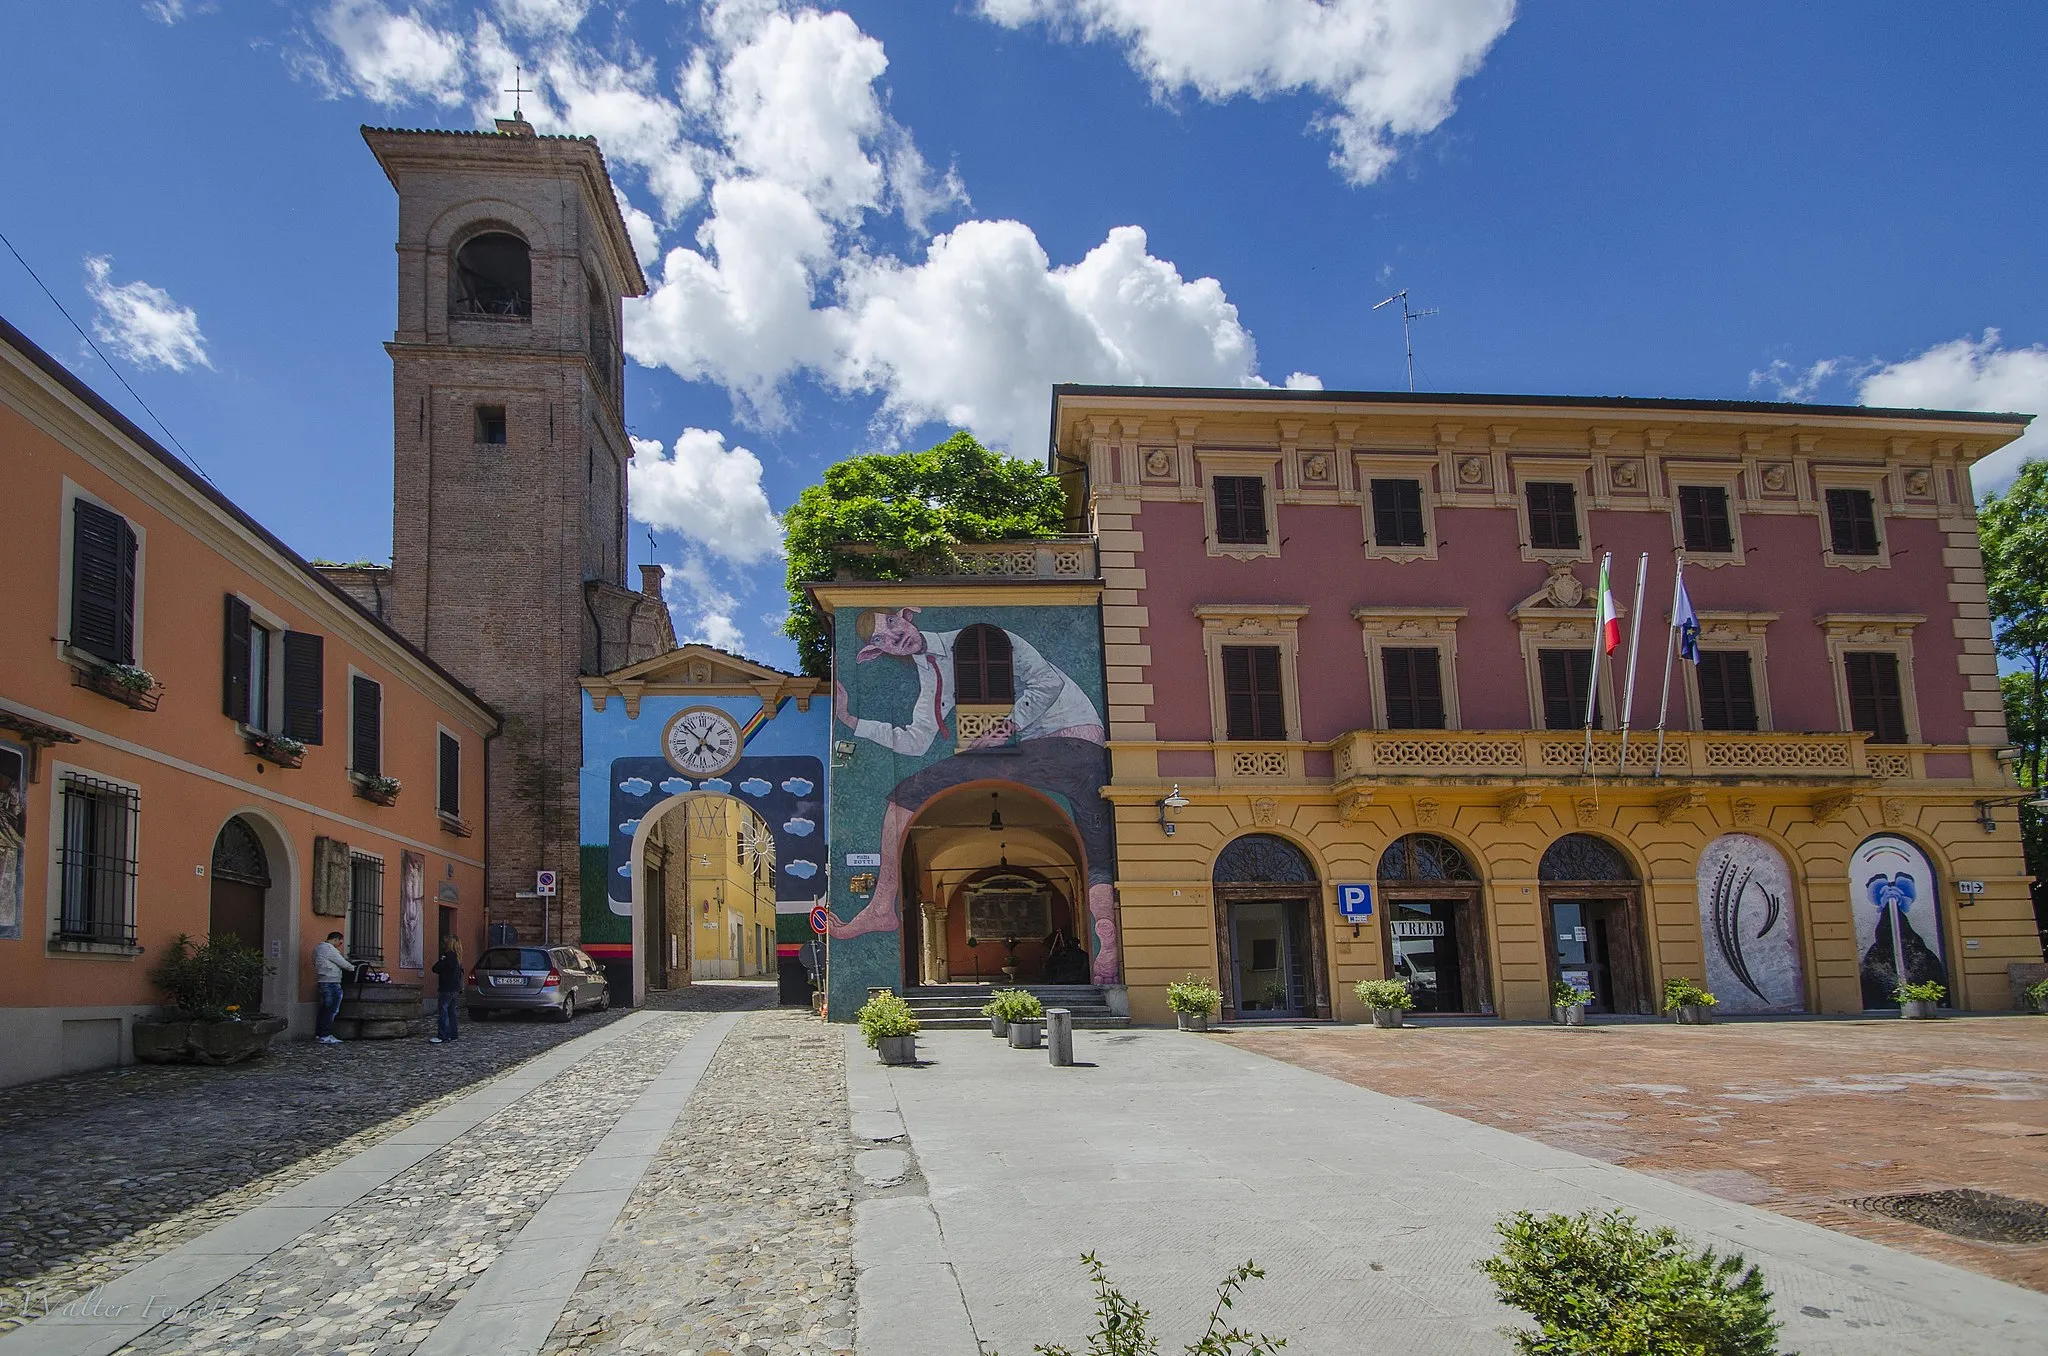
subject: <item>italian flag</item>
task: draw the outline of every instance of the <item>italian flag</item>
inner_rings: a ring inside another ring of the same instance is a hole
[[[1600,642],[1604,653],[1611,655],[1620,643],[1620,616],[1611,588],[1609,566],[1610,557],[1603,556],[1599,577],[1597,626],[1600,632]]]

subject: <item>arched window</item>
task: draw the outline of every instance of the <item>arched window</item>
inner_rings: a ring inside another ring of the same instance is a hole
[[[1545,882],[1612,881],[1632,881],[1636,874],[1620,851],[1603,839],[1588,834],[1570,834],[1559,839],[1546,850],[1539,865],[1539,879]]]
[[[510,233],[493,231],[472,236],[456,251],[451,272],[451,313],[458,315],[525,318],[531,316],[532,288],[530,252],[525,241]]]
[[[956,702],[972,704],[996,704],[1014,702],[1012,647],[1008,636],[1002,629],[986,624],[974,624],[963,629],[956,639],[953,656]]]
[[[267,866],[267,859],[259,839],[252,829],[239,817],[226,820],[217,838],[213,850],[210,868],[214,879],[233,881],[265,888],[271,884]]]
[[[1437,835],[1418,833],[1406,835],[1390,844],[1381,857],[1378,868],[1378,879],[1385,884],[1453,882],[1477,882],[1477,875],[1460,849],[1448,840]]]
[[[1213,873],[1213,882],[1218,885],[1247,884],[1315,884],[1317,877],[1313,864],[1299,848],[1287,840],[1276,835],[1255,833],[1242,836],[1229,843],[1218,856]]]

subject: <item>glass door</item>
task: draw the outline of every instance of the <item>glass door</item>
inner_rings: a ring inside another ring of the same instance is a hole
[[[1614,964],[1615,928],[1622,915],[1622,902],[1617,900],[1586,899],[1552,901],[1550,908],[1555,944],[1556,968],[1560,979],[1591,990],[1593,997],[1587,1006],[1591,1013],[1612,1013],[1618,1010]]]
[[[1306,908],[1300,901],[1264,900],[1229,904],[1231,958],[1239,1016],[1253,1019],[1299,1018],[1305,1010]]]
[[[1404,900],[1389,903],[1389,925],[1393,974],[1408,981],[1417,1012],[1451,1013],[1467,1011],[1461,969],[1460,900]]]

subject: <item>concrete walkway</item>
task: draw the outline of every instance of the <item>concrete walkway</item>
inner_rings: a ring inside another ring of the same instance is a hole
[[[1703,1245],[1739,1250],[1762,1266],[1784,1326],[1782,1347],[1811,1356],[2041,1352],[2048,1297],[1567,1152],[1229,1047],[1210,1038],[1167,1032],[1077,1032],[1076,1059],[1093,1066],[1064,1069],[977,1032],[941,1032],[919,1037],[922,1066],[885,1070],[851,1037],[848,1088],[855,1115],[883,1136],[895,1111],[906,1135],[905,1185],[856,1207],[860,1356],[1029,1351],[1035,1342],[1082,1343],[1093,1309],[1078,1254],[1095,1251],[1125,1292],[1152,1312],[1167,1350],[1195,1337],[1222,1275],[1248,1258],[1265,1267],[1232,1316],[1306,1356],[1509,1352],[1499,1329],[1520,1317],[1498,1305],[1472,1263],[1495,1250],[1494,1221],[1511,1212],[1625,1209],[1647,1224],[1671,1224]]]

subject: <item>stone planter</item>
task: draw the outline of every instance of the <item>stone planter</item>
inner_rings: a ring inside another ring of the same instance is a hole
[[[1674,1019],[1678,1024],[1693,1025],[1704,1025],[1712,1023],[1712,1010],[1709,1006],[1688,1004],[1679,1006],[1674,1012]]]
[[[1182,1031],[1199,1032],[1207,1032],[1211,1015],[1202,1011],[1201,1013],[1176,1013],[1178,1029]]]
[[[85,688],[140,711],[152,712],[157,709],[164,688],[159,682],[146,689],[132,688],[118,681],[110,671],[93,667],[92,669],[74,669],[74,685]]]
[[[1587,1012],[1585,1004],[1576,1004],[1568,1006],[1556,1007],[1557,1020],[1561,1025],[1584,1027],[1587,1023]]]
[[[343,1002],[334,1026],[335,1035],[344,1040],[374,1040],[403,1038],[427,1034],[429,1024],[423,1008],[423,987],[417,984],[365,984],[345,987]]]
[[[1019,1019],[1009,1023],[1008,1041],[1011,1048],[1022,1049],[1037,1049],[1042,1047],[1045,1020],[1041,1017]]]
[[[885,1036],[878,1039],[875,1047],[880,1062],[886,1065],[913,1065],[916,1061],[915,1034],[897,1036]]]
[[[1371,1009],[1373,1025],[1378,1028],[1387,1029],[1399,1028],[1403,1026],[1404,1010],[1397,1008],[1380,1008],[1376,1007]]]
[[[1902,1018],[1912,1020],[1933,1020],[1939,1017],[1939,1003],[1934,1000],[1909,1000],[1900,1004]]]
[[[992,1015],[989,1018],[991,1036],[1000,1039],[1007,1039],[1009,1032],[1009,1024],[1003,1017]]]
[[[260,1016],[249,1020],[210,1022],[180,1021],[138,1021],[132,1026],[134,1052],[139,1062],[158,1064],[197,1064],[219,1066],[243,1062],[265,1052],[272,1038],[287,1027],[284,1019]]]

